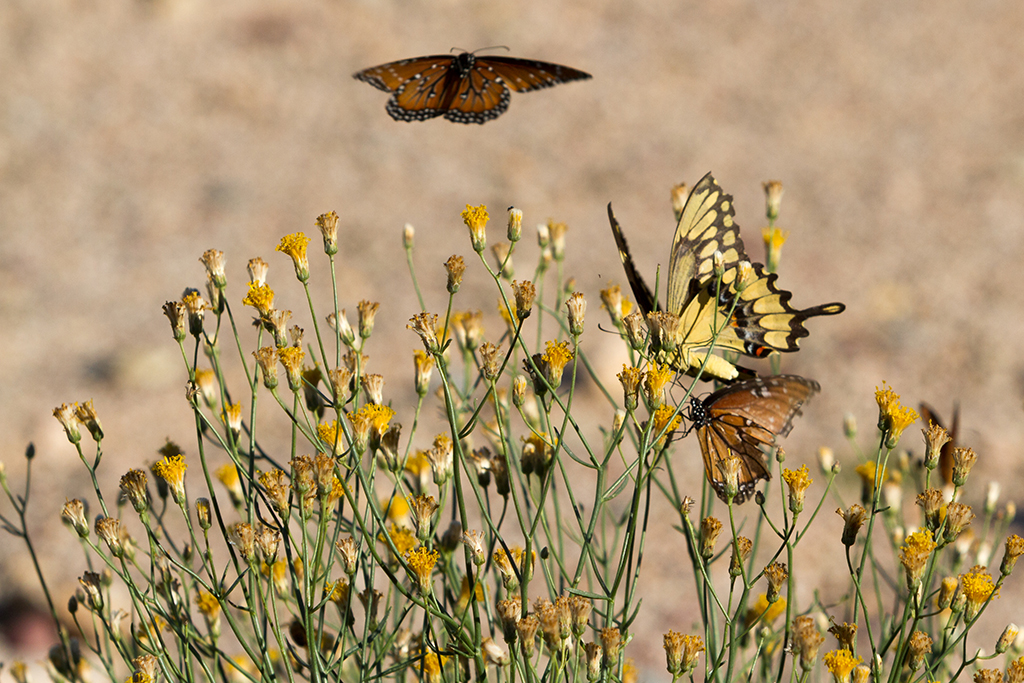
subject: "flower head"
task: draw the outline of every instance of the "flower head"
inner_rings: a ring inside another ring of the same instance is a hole
[[[146,511],[149,505],[147,485],[147,478],[145,472],[140,469],[132,469],[122,476],[120,483],[120,488],[138,514]]]
[[[1018,558],[1024,554],[1024,538],[1016,534],[1012,534],[1005,540],[1004,555],[1000,568],[1001,574],[1003,576],[1009,575],[1012,571]]]
[[[536,286],[530,281],[522,281],[524,282],[513,281],[512,286],[515,303],[515,316],[519,322],[523,321],[531,314],[533,305],[536,295]]]
[[[439,553],[435,550],[428,551],[425,547],[420,547],[409,552],[406,557],[407,562],[419,588],[421,595],[428,595],[432,590],[432,582],[431,575],[439,557]]]
[[[709,561],[714,555],[715,551],[715,546],[719,537],[723,525],[717,518],[709,516],[701,520],[700,527],[699,554],[705,561]]]
[[[410,323],[406,327],[417,333],[420,337],[427,352],[431,354],[435,354],[440,353],[441,349],[440,341],[439,343],[436,330],[438,315],[422,312],[417,314],[410,319]]]
[[[645,374],[644,381],[644,387],[646,396],[648,403],[651,408],[657,408],[661,403],[663,399],[663,390],[672,379],[675,373],[673,369],[667,364],[659,366],[657,363],[652,362],[649,366]]]
[[[960,587],[966,599],[965,617],[969,622],[976,617],[981,608],[990,598],[998,595],[997,589],[990,574],[985,571],[983,567],[975,566],[968,572],[960,575]]]
[[[301,282],[307,282],[309,279],[309,263],[307,255],[307,246],[311,239],[307,237],[301,232],[297,232],[283,237],[275,250],[286,254],[292,259],[297,277]]]
[[[783,584],[789,576],[786,564],[775,561],[766,566],[764,573],[766,580],[768,584],[767,599],[770,604],[776,602],[780,596],[781,588]]]
[[[153,473],[166,483],[175,502],[182,507],[185,503],[184,474],[187,466],[181,453],[171,456],[166,456],[152,466]]]
[[[486,226],[489,219],[488,213],[485,205],[481,205],[476,207],[467,204],[465,209],[461,214],[462,219],[469,229],[473,248],[478,253],[482,252],[486,246]]]
[[[674,676],[690,675],[696,667],[700,653],[705,651],[703,640],[700,636],[679,633],[674,631],[669,631],[664,637],[664,647],[666,651],[667,669]]]
[[[286,346],[278,350],[278,356],[281,363],[284,366],[290,391],[296,392],[303,388],[302,369],[305,353],[302,347]]]
[[[929,531],[921,530],[908,536],[898,558],[905,569],[908,589],[912,592],[916,591],[923,577],[924,570],[932,551],[937,545]]]
[[[573,336],[578,337],[583,334],[586,308],[586,300],[584,295],[580,292],[574,292],[568,299],[566,303],[568,311],[568,320],[570,332]]]
[[[813,481],[809,476],[807,465],[803,465],[797,470],[784,469],[782,475],[783,479],[787,484],[789,492],[788,503],[790,511],[797,515],[803,510],[805,499],[805,491]]]
[[[953,449],[953,482],[954,486],[961,487],[966,483],[967,478],[977,459],[977,456],[971,448],[958,447]]]
[[[556,388],[560,385],[565,367],[568,362],[573,359],[574,354],[570,349],[570,345],[568,341],[558,342],[547,341],[546,352],[542,355],[543,367],[547,380],[551,387]]]
[[[859,504],[854,503],[846,510],[841,508],[837,509],[836,513],[843,517],[845,523],[842,538],[842,543],[848,547],[852,546],[856,541],[857,534],[868,516],[865,508]]]
[[[242,305],[252,306],[263,316],[267,315],[273,309],[274,293],[270,287],[264,283],[254,281],[249,283],[248,292],[242,301]]]
[[[331,211],[317,217],[316,224],[322,235],[325,253],[330,256],[337,254],[338,250],[337,240],[339,217],[335,211]]]
[[[850,675],[854,668],[862,661],[860,657],[855,658],[851,652],[845,649],[841,649],[825,653],[823,660],[826,668],[832,673],[835,683],[849,683],[850,679]]]
[[[879,428],[886,436],[886,448],[895,448],[904,429],[918,419],[918,415],[915,410],[900,405],[900,396],[883,382],[882,389],[876,388],[876,401],[879,407]]]
[[[795,618],[792,625],[793,641],[793,649],[799,653],[800,666],[803,671],[809,671],[816,661],[819,648],[824,642],[824,638],[819,631],[812,617],[804,615]]]

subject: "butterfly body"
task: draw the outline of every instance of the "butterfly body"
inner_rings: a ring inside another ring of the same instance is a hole
[[[692,397],[689,415],[700,445],[707,479],[719,497],[725,500],[725,479],[722,466],[727,459],[737,456],[740,460],[738,491],[733,502],[739,504],[747,500],[753,493],[758,480],[771,478],[765,451],[775,447],[777,437],[787,435],[792,427],[792,421],[799,413],[804,403],[821,389],[817,382],[793,375],[778,375],[739,382],[722,388],[703,399]]]
[[[712,354],[712,349],[722,349],[761,359],[773,351],[790,352],[798,350],[799,339],[809,334],[802,322],[810,317],[838,314],[846,308],[839,302],[799,310],[790,306],[791,293],[777,287],[777,274],[767,272],[761,264],[751,263],[752,274],[744,280],[743,288],[737,286],[741,262],[750,262],[740,237],[731,195],[726,194],[709,173],[700,180],[690,193],[680,213],[670,252],[666,306],[668,312],[680,317],[680,321],[673,356],[658,360],[670,363],[679,370],[695,376],[703,364],[703,376],[729,382],[756,375],[752,371],[737,367],[723,358]],[[637,269],[620,226],[608,204],[609,219],[626,275],[641,311],[646,315],[659,309],[656,299]],[[715,271],[714,254],[721,253],[722,272],[720,281]]]
[[[369,68],[356,73],[353,77],[392,94],[385,109],[392,118],[402,121],[420,121],[442,116],[453,122],[482,124],[499,116],[507,110],[511,98],[510,91],[526,92],[576,80],[590,79],[590,74],[568,67],[552,63],[499,56],[479,57],[470,52],[462,52],[456,55],[434,55],[403,60]]]

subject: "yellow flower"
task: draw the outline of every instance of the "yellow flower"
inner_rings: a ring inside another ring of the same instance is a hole
[[[251,306],[257,310],[261,315],[266,315],[273,309],[274,293],[270,286],[263,283],[250,282],[248,292],[242,301],[243,305]]]
[[[442,679],[442,670],[449,657],[430,652],[423,656],[422,663],[422,667],[425,683],[441,683]]]
[[[933,549],[936,547],[936,543],[932,538],[931,531],[921,530],[908,536],[902,549],[899,558],[906,572],[908,590],[915,591],[922,579],[925,567]]]
[[[653,408],[661,404],[662,391],[674,376],[674,372],[669,365],[663,365],[659,367],[657,363],[652,362],[648,368],[644,380],[644,386],[648,401]]]
[[[762,592],[752,607],[749,608],[745,616],[745,628],[749,628],[751,625],[760,620],[764,624],[770,626],[781,614],[785,612],[787,602],[785,598],[780,598],[773,603],[769,603],[766,594]]]
[[[219,602],[215,596],[208,592],[200,590],[195,597],[195,602],[199,610],[204,616],[211,617],[216,617],[220,612],[221,607]]]
[[[846,649],[835,650],[825,654],[823,660],[826,667],[832,674],[836,683],[847,683],[850,679],[850,675],[854,668],[862,661],[860,657],[854,658],[852,654]]]
[[[883,382],[882,389],[876,388],[876,401],[879,407],[879,428],[886,436],[885,446],[890,449],[895,447],[904,429],[917,420],[918,415],[912,408],[901,406],[899,402],[900,398],[894,391]]]
[[[307,245],[311,240],[301,232],[297,232],[283,237],[275,250],[284,253],[292,258],[297,278],[302,282],[308,281],[309,277],[309,264],[307,256]]]
[[[465,608],[469,605],[471,593],[468,576],[463,575],[460,593],[458,601],[458,606],[460,610]],[[484,592],[484,586],[479,580],[475,584],[475,588],[472,592],[476,602],[483,602],[485,597]]]
[[[807,466],[803,465],[797,470],[784,469],[782,475],[789,489],[789,509],[795,514],[801,512],[804,506],[805,498],[805,492],[813,480],[810,478]]]
[[[546,352],[541,356],[546,372],[546,378],[552,387],[556,388],[560,385],[566,364],[572,359],[574,354],[570,349],[569,341],[557,342],[548,341],[546,344]]]
[[[432,590],[432,580],[431,575],[434,567],[439,557],[439,553],[435,550],[428,551],[426,548],[421,546],[407,553],[406,559],[419,587],[421,595],[428,595]]]
[[[1024,538],[1014,533],[1005,540],[1004,555],[1000,569],[1003,576],[1010,574],[1015,566],[1017,560],[1024,552]]]
[[[234,505],[239,506],[243,501],[244,495],[240,480],[238,471],[235,465],[229,463],[218,468],[215,473],[218,479],[225,487],[228,491]]]
[[[479,253],[483,251],[486,245],[486,227],[489,217],[485,205],[481,205],[476,207],[467,204],[465,209],[461,214],[463,220],[470,231],[471,239],[474,251]]]
[[[388,533],[399,555],[404,556],[417,545],[417,540],[414,534],[407,528],[392,524]]]
[[[973,620],[990,596],[995,597],[999,594],[992,578],[981,566],[975,566],[968,572],[960,575],[960,584],[966,599],[965,619],[969,621]]]
[[[337,605],[342,606],[347,603],[350,589],[347,581],[343,579],[339,579],[333,583],[327,582],[323,591],[328,595],[328,599]]]
[[[165,457],[153,465],[152,469],[155,475],[161,478],[168,486],[175,502],[179,505],[185,505],[184,474],[187,466],[181,454]]]
[[[222,413],[222,419],[235,437],[237,439],[241,431],[242,419],[242,403],[236,403],[234,404],[226,404]]]
[[[762,230],[762,236],[767,249],[778,251],[782,247],[789,235],[789,231],[783,230],[776,226],[771,227],[764,227]]]
[[[668,404],[663,404],[656,409],[653,418],[653,434],[657,435],[662,434],[664,438],[681,424],[682,419],[674,407]]]
[[[346,446],[344,434],[343,430],[339,428],[339,423],[335,420],[328,423],[322,423],[317,426],[317,433],[321,441],[330,453],[337,455],[343,454]],[[353,414],[349,414],[350,420]]]

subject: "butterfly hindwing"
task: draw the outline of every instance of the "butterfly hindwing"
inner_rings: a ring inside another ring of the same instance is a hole
[[[446,119],[461,123],[476,123],[480,124],[498,117],[507,110],[511,98],[509,90],[505,83],[487,67],[480,68],[478,59],[477,68],[471,69],[458,83],[458,88],[445,115]]]
[[[729,457],[739,457],[741,462],[738,494],[733,502],[742,503],[751,495],[757,482],[770,477],[765,451],[774,447],[778,437],[787,435],[792,427],[792,420],[798,415],[803,404],[821,389],[817,382],[793,375],[779,375],[740,382],[720,389],[704,399],[692,398],[690,414],[698,436],[707,478],[719,497],[724,497],[724,477],[721,466]]]

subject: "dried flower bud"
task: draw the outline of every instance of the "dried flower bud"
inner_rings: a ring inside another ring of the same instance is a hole
[[[335,211],[330,211],[317,217],[316,224],[322,235],[324,246],[324,250],[327,255],[332,256],[338,253],[338,246],[337,242],[339,217]]]
[[[460,288],[466,267],[463,258],[457,255],[453,255],[444,264],[447,275],[447,290],[450,294],[454,294],[458,292]]]
[[[510,242],[515,243],[521,239],[522,229],[522,211],[514,207],[510,206],[508,210],[508,220],[507,237]]]
[[[700,528],[699,555],[707,562],[714,556],[716,544],[722,528],[722,523],[715,518],[710,516],[705,518],[701,521]]]
[[[568,311],[568,320],[570,332],[573,336],[578,337],[583,333],[586,308],[586,299],[582,293],[576,292],[569,297],[566,304]]]

